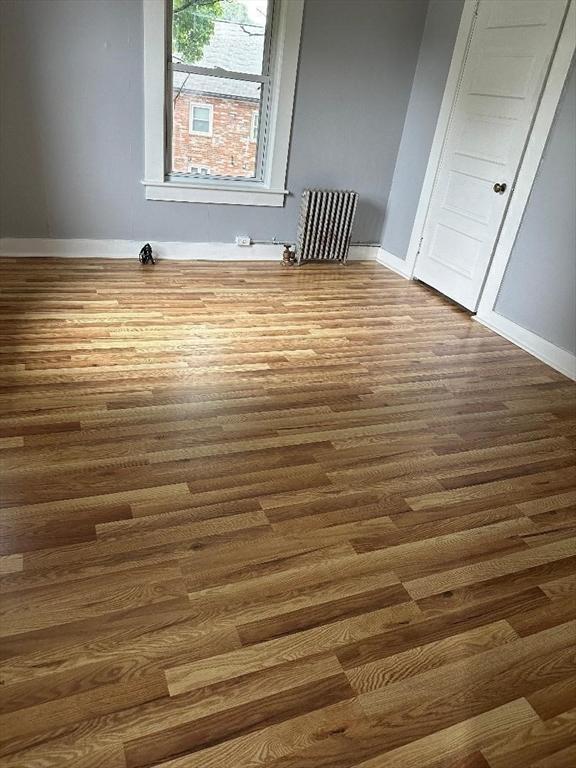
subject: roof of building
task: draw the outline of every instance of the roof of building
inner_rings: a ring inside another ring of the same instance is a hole
[[[215,21],[213,36],[204,50],[202,58],[194,65],[210,68],[215,67],[252,74],[261,74],[264,37],[264,27],[225,21]],[[179,72],[175,71],[173,75],[174,88],[198,94],[206,94],[258,100],[260,93],[260,83]]]

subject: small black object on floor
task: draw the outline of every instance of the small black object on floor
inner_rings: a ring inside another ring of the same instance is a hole
[[[148,263],[155,264],[155,260],[153,256],[152,246],[147,242],[142,248],[139,254],[139,259],[142,264],[146,264]]]

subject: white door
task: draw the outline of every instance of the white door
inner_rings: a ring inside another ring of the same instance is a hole
[[[476,309],[492,255],[564,17],[568,0],[481,0],[446,138],[425,224],[414,276],[470,309]]]

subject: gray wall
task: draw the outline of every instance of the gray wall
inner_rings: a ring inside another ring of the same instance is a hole
[[[463,6],[463,0],[430,0],[418,61],[401,140],[381,238],[383,249],[404,260],[406,256],[413,224],[446,82]]]
[[[75,238],[125,238],[143,240],[230,241],[241,232],[258,239],[294,238],[300,192],[306,186],[350,187],[362,194],[353,241],[379,241],[427,9],[427,0],[307,0],[306,5],[288,181],[292,196],[283,209],[145,201],[142,184],[143,164],[142,0],[2,0],[1,81],[2,142],[0,162],[2,219],[0,225],[3,236]]]
[[[498,313],[566,350],[576,355],[576,71],[573,63],[548,141],[494,308]]]

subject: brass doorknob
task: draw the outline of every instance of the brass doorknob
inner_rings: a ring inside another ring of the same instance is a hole
[[[494,192],[501,194],[505,192],[507,188],[507,184],[505,183],[495,183],[493,188]]]

